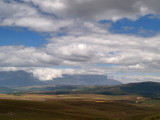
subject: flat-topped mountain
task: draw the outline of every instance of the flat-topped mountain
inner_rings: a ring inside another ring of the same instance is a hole
[[[0,86],[25,86],[38,85],[42,85],[45,84],[41,81],[37,79],[33,76],[33,74],[25,72],[26,71],[3,71],[1,72],[0,73]]]
[[[103,75],[70,75],[64,74],[62,78],[56,78],[52,80],[46,81],[41,81],[38,79],[34,77],[32,73],[29,73],[21,70],[19,71],[1,71],[0,74],[0,86],[19,86],[25,86],[42,85],[120,85],[121,83],[115,80],[111,79],[107,79],[107,76]]]
[[[73,75],[69,75],[65,74],[64,73],[63,78],[58,78],[54,79],[54,84],[57,85],[118,85],[122,84],[122,83],[113,79],[108,79],[107,76],[103,75],[79,75],[77,74]]]

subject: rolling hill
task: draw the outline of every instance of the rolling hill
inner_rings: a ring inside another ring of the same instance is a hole
[[[126,85],[122,85],[120,88],[121,90],[126,92],[129,93],[139,94],[146,97],[151,97],[160,96],[160,83],[154,82],[144,82],[140,83],[131,83]]]
[[[46,94],[95,94],[112,95],[127,95],[134,94],[146,97],[159,97],[160,95],[160,83],[152,82],[144,82],[140,83],[132,83],[120,85],[114,86],[102,85],[104,86],[59,86],[49,87],[49,86],[37,88],[38,89],[42,91],[39,93]],[[31,90],[34,88],[30,89]]]
[[[2,86],[0,86],[0,94],[5,94],[10,93],[15,91],[15,89],[10,88]]]

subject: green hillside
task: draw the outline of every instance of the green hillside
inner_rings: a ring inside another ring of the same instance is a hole
[[[133,83],[125,85],[123,85],[120,87],[122,91],[124,91],[128,93],[140,94],[141,95],[147,97],[156,97],[160,96],[160,83],[152,82],[143,82],[141,83]]]
[[[16,90],[11,88],[0,86],[0,94],[9,93],[10,93],[15,91]]]
[[[120,85],[114,86],[56,86],[34,87],[30,87],[26,90],[33,92],[32,93],[39,91],[38,93],[43,94],[94,94],[111,95],[124,95],[135,94],[146,97],[160,97],[160,83],[152,82],[143,82],[141,83],[133,83]],[[22,88],[25,89],[27,88]]]

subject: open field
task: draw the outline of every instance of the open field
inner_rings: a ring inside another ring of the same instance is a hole
[[[67,94],[57,95],[53,95],[37,94],[30,94],[14,95],[0,94],[0,99],[8,99],[23,100],[31,100],[38,101],[53,100],[63,100],[67,99],[68,101],[68,99],[77,100],[100,100],[105,101],[120,100],[136,100],[137,98],[137,96],[133,95],[106,95],[90,94]]]
[[[142,97],[138,95],[111,95],[89,94],[62,94],[58,95],[38,94],[0,94],[0,120],[160,120],[160,102],[159,98],[154,98],[154,99]]]
[[[0,120],[160,120],[160,100],[156,100],[148,99],[143,97],[132,95],[109,95],[87,94],[68,94],[56,95],[34,94],[11,95],[4,94],[0,94]],[[138,101],[138,103],[135,102]]]
[[[157,116],[160,112],[160,108],[158,108],[150,106],[138,106],[125,103],[117,102],[99,102],[91,101],[71,100],[58,100],[38,101],[34,101],[14,100],[0,100],[0,120],[144,120],[160,120],[158,119],[149,119],[155,116]]]

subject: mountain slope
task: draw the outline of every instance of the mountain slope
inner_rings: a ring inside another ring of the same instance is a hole
[[[122,85],[120,88],[121,90],[126,92],[129,93],[134,93],[142,95],[148,97],[148,96],[151,97],[160,96],[160,83],[154,82],[144,82],[140,83],[131,83],[126,85]]]
[[[38,85],[42,85],[45,84],[34,77],[33,76],[31,73],[28,73],[24,71],[10,71],[6,72],[0,72],[0,85],[3,86],[25,86]]]
[[[143,82],[141,83],[132,83],[125,85],[121,86],[121,88],[124,92],[125,91],[132,93],[143,93],[148,92],[146,93],[155,92],[160,92],[160,83],[152,82]]]
[[[59,88],[62,88],[58,90],[54,90],[50,93],[55,94],[63,94],[61,93],[66,94],[95,94],[112,95],[123,95],[136,94],[146,97],[159,97],[160,95],[160,83],[152,82],[144,82],[140,83],[132,83],[120,85],[114,86],[109,86],[105,85],[101,86],[81,86],[76,88],[63,90],[63,86]]]
[[[115,86],[97,86],[86,89],[82,91],[81,89],[81,91],[77,91],[78,94],[78,92],[85,93],[91,93],[98,94],[115,95],[132,94],[137,94],[147,97],[159,97],[160,95],[160,83],[154,82],[142,82],[140,83],[132,83],[126,84]]]

